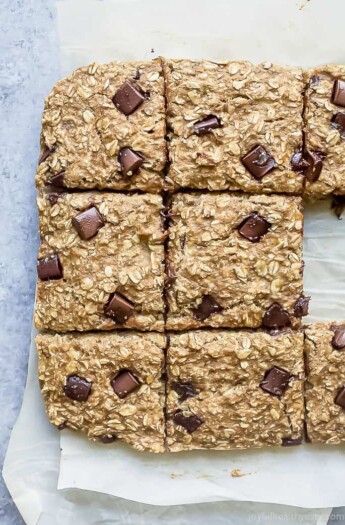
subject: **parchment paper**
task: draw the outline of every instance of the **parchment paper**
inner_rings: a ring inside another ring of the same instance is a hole
[[[246,523],[246,518],[267,524],[282,517],[289,523],[326,523],[329,510],[306,512],[300,508],[297,513],[291,508],[258,503],[243,504],[234,502],[265,502],[313,508],[345,505],[342,486],[345,458],[344,447],[317,447],[304,445],[292,449],[238,452],[199,452],[157,456],[137,453],[119,443],[106,447],[87,442],[84,438],[67,431],[61,434],[61,462],[59,471],[58,433],[46,421],[37,383],[35,351],[32,347],[28,385],[21,414],[13,433],[4,469],[5,479],[28,524],[50,525],[75,523],[75,517],[82,517],[85,524],[108,523],[186,523],[196,519],[200,524],[219,523]],[[228,1],[224,0],[165,0],[69,0],[59,2],[62,74],[68,74],[76,67],[95,61],[150,59],[160,55],[171,57],[264,60],[281,63],[309,66],[329,62],[345,63],[342,43],[345,8],[342,0],[332,0],[331,4],[322,0],[259,0]],[[312,297],[310,320],[345,319],[345,276],[342,249],[345,238],[345,222],[337,220],[329,211],[329,201],[307,206],[305,225],[305,289]],[[245,476],[236,478],[230,475],[232,469],[239,469]],[[224,501],[200,506],[179,504]],[[59,478],[59,491],[55,491],[58,474]],[[91,494],[76,489],[95,491]],[[158,509],[147,504],[160,505]]]

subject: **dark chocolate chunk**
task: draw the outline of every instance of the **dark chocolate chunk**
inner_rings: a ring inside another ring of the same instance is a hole
[[[295,304],[294,309],[294,316],[297,317],[302,317],[308,315],[308,310],[310,298],[310,296],[307,297],[301,296]]]
[[[260,384],[260,387],[265,391],[273,395],[279,396],[283,395],[287,388],[289,384],[289,380],[291,376],[289,372],[285,370],[278,367],[274,366],[266,372],[263,379]]]
[[[146,93],[144,93],[140,87],[128,81],[126,81],[118,90],[115,94],[112,100],[118,110],[127,116],[135,112],[148,96]]]
[[[263,318],[262,325],[263,327],[276,329],[277,328],[282,328],[290,325],[291,323],[290,317],[289,313],[285,310],[283,308],[278,302],[274,302],[267,310]]]
[[[134,77],[132,78],[135,80],[139,80],[140,78],[140,71],[138,67],[136,70],[136,73]]]
[[[66,396],[74,400],[79,401],[86,401],[91,393],[92,383],[87,380],[83,377],[81,377],[76,375],[72,375],[67,378],[66,383],[64,387],[64,392]]]
[[[292,170],[296,172],[303,173],[308,169],[309,165],[309,164],[304,158],[302,150],[299,150],[292,155],[291,162]]]
[[[123,370],[109,382],[117,396],[121,399],[125,398],[126,396],[140,388],[140,381],[133,375],[131,371],[127,370]]]
[[[174,423],[181,426],[186,429],[188,433],[192,433],[198,429],[204,422],[201,418],[194,414],[189,416],[185,416],[181,410],[175,412],[173,417],[174,421]]]
[[[345,195],[332,195],[331,208],[331,209],[339,220],[341,217],[345,209]]]
[[[173,382],[171,386],[172,390],[173,390],[177,393],[179,397],[179,401],[182,402],[189,398],[196,397],[197,394],[192,382],[184,382],[181,381],[177,382]]]
[[[65,188],[64,182],[65,172],[63,171],[61,171],[47,178],[46,183],[45,181],[45,186],[52,186],[55,188]]]
[[[101,216],[96,207],[94,206],[72,218],[72,223],[74,227],[78,233],[81,239],[86,240],[90,239],[95,236],[98,232],[100,228],[104,227],[104,222]]]
[[[338,405],[345,410],[345,387],[343,387],[339,389],[337,394],[334,400],[334,403]]]
[[[67,428],[67,423],[65,422],[62,423],[57,426],[57,427],[59,431],[61,431]]]
[[[212,295],[203,295],[201,303],[194,309],[193,318],[197,321],[204,321],[213,314],[221,312],[223,309],[217,302]]]
[[[308,167],[305,172],[305,175],[308,181],[312,183],[317,181],[319,178],[322,170],[323,164],[322,155],[318,152],[311,152],[305,151],[305,159],[308,163]]]
[[[242,163],[255,179],[260,180],[267,174],[274,169],[277,165],[274,159],[267,151],[263,146],[257,145],[241,158]]]
[[[55,205],[58,201],[60,199],[64,197],[64,194],[62,193],[57,192],[53,192],[51,193],[47,193],[47,198],[50,204],[51,205]]]
[[[126,147],[121,149],[118,156],[118,160],[120,164],[121,168],[121,174],[129,176],[135,174],[143,164],[145,159],[142,155],[128,147]]]
[[[310,78],[310,82],[309,83],[311,86],[314,85],[318,84],[320,81],[320,77],[316,75],[314,75]]]
[[[53,254],[53,255],[38,259],[37,264],[37,268],[38,278],[43,281],[62,279],[63,275],[62,267],[60,263],[59,258],[57,254]]]
[[[114,435],[103,435],[98,438],[98,441],[104,444],[110,444],[116,441],[117,437]]]
[[[270,228],[271,224],[264,218],[257,213],[253,213],[243,221],[238,228],[239,233],[241,236],[254,243],[259,242],[262,236],[266,234]]]
[[[38,163],[40,164],[44,162],[56,149],[56,146],[54,145],[50,148],[46,146],[45,147],[39,159]]]
[[[331,122],[331,126],[339,131],[340,136],[345,139],[345,113],[343,113],[339,112],[332,116]]]
[[[119,293],[115,292],[110,297],[108,302],[105,306],[104,310],[106,315],[110,317],[120,324],[125,324],[128,319],[134,315],[134,304],[125,297]]]
[[[344,350],[345,348],[345,325],[341,325],[339,326],[332,326],[332,329],[334,333],[334,335],[331,343],[334,349],[339,350]]]
[[[208,133],[213,129],[219,128],[221,127],[221,123],[218,117],[217,117],[213,115],[209,115],[203,119],[194,123],[194,132],[198,135],[204,135]]]
[[[293,446],[300,445],[302,442],[302,436],[301,436],[297,438],[293,438],[287,437],[282,438],[282,446]]]
[[[345,81],[339,80],[335,80],[333,86],[332,94],[331,96],[331,100],[334,104],[345,107]]]

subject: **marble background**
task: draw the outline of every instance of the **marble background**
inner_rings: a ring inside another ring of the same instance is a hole
[[[1,174],[0,211],[0,366],[1,373],[0,388],[0,471],[2,465],[11,431],[20,408],[26,376],[36,278],[36,254],[38,241],[35,199],[34,174],[38,156],[40,123],[43,100],[59,77],[58,46],[55,5],[56,0],[0,0],[0,165]],[[15,507],[0,475],[0,525],[23,525],[23,521]],[[331,518],[330,522],[345,522],[344,509],[338,509]]]

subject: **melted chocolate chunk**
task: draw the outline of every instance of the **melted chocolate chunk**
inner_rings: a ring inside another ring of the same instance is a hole
[[[341,407],[341,408],[345,410],[345,387],[343,387],[339,389],[337,394],[334,400],[334,403]]]
[[[135,112],[148,97],[148,94],[144,93],[140,87],[128,81],[126,81],[118,90],[115,94],[112,100],[118,110],[127,116]]]
[[[197,321],[204,321],[213,314],[221,312],[223,309],[217,302],[212,295],[203,295],[201,303],[194,309],[193,318]]]
[[[111,295],[108,302],[104,308],[105,314],[115,320],[119,324],[125,324],[129,318],[134,315],[134,304],[125,297],[116,292]]]
[[[290,317],[288,312],[278,303],[274,302],[267,310],[263,318],[262,325],[263,327],[273,329],[282,328],[290,325],[291,323]]]
[[[192,382],[184,382],[181,381],[177,382],[173,382],[171,386],[172,390],[173,390],[177,393],[179,397],[179,401],[182,402],[189,398],[196,397],[197,394]]]
[[[260,180],[267,174],[274,169],[277,165],[274,159],[267,151],[263,146],[257,145],[244,156],[241,159],[242,163],[255,179]]]
[[[345,348],[345,325],[340,325],[342,326],[332,326],[332,329],[334,333],[331,343],[334,349],[339,350],[344,350]]]
[[[322,155],[318,152],[305,152],[305,159],[308,163],[308,167],[305,172],[306,179],[311,183],[316,182],[319,178],[322,170],[323,164]]]
[[[53,255],[38,259],[37,264],[37,268],[38,278],[43,281],[62,279],[63,275],[62,267],[60,263],[59,258],[57,254],[53,254]]]
[[[190,416],[185,416],[182,411],[179,410],[174,413],[173,419],[175,424],[181,426],[186,429],[189,434],[190,434],[197,430],[204,422],[201,418],[194,414]]]
[[[213,129],[216,129],[221,127],[221,123],[219,118],[213,115],[210,115],[199,121],[197,121],[194,125],[194,132],[198,135],[204,135],[208,133]]]
[[[126,147],[121,149],[119,153],[118,158],[121,168],[121,173],[124,175],[130,176],[136,173],[145,161],[144,157],[139,153],[135,151],[128,147]]]
[[[285,370],[275,366],[269,370],[265,373],[264,378],[261,382],[260,385],[261,388],[272,395],[279,396],[283,395],[289,385],[289,381],[291,376],[289,372]]]
[[[302,150],[299,150],[292,155],[291,162],[292,170],[296,172],[303,173],[308,169],[309,165],[309,164],[304,158]]]
[[[94,206],[72,218],[72,223],[77,232],[81,239],[88,240],[95,236],[98,232],[100,228],[104,227],[104,222],[100,214],[95,206]]]
[[[309,305],[310,297],[304,297],[304,296],[299,298],[294,307],[294,316],[297,317],[302,317],[308,315],[308,309]]]
[[[56,146],[54,145],[50,148],[46,146],[45,147],[39,159],[38,164],[40,164],[44,162],[56,149]]]
[[[110,381],[110,383],[116,395],[121,399],[125,398],[128,395],[133,392],[140,388],[141,383],[133,374],[130,370],[123,370],[116,376]]]
[[[87,400],[91,392],[92,383],[87,380],[83,377],[81,377],[76,375],[72,375],[67,378],[66,383],[64,387],[64,392],[66,396],[73,400],[83,402]]]
[[[345,81],[339,80],[335,80],[333,86],[332,94],[331,97],[331,101],[336,105],[345,107]]]
[[[239,233],[241,236],[254,243],[259,242],[262,236],[266,234],[270,228],[271,224],[264,218],[257,213],[253,213],[242,222],[238,228]]]
[[[341,138],[345,138],[345,113],[343,113],[339,112],[332,116],[331,122],[331,126],[339,131]]]

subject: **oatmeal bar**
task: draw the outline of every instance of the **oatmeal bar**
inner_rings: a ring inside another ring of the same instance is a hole
[[[198,331],[171,335],[167,358],[168,382],[167,413],[167,445],[169,450],[174,452],[193,449],[227,449],[261,447],[273,445],[293,445],[301,443],[302,437],[304,404],[303,399],[303,332],[284,332],[274,337],[263,331]]]
[[[167,181],[170,188],[177,189],[182,187],[215,190],[239,190],[256,193],[302,193],[303,181],[299,160],[302,148],[302,123],[304,76],[301,68],[288,68],[267,63],[255,66],[248,62],[222,62],[174,60],[167,61],[164,68],[167,88],[167,115],[170,132],[170,156],[171,164]]]
[[[165,389],[162,380],[164,360],[165,336],[155,333],[141,334],[129,332],[58,335],[46,334],[37,336],[36,341],[39,358],[39,377],[41,388],[45,401],[47,414],[52,424],[56,425],[60,430],[66,427],[84,432],[89,438],[107,443],[119,439],[139,450],[147,450],[161,453],[164,449],[164,423],[163,410],[165,398]]]
[[[303,220],[300,197],[272,195],[268,196],[220,193],[182,193],[174,195],[169,213],[171,220],[166,267],[168,284],[167,293],[168,306],[167,329],[178,330],[204,326],[221,327],[258,327],[262,325],[270,330],[299,324],[299,318],[307,313],[308,298],[302,297],[302,240]]]
[[[39,195],[38,200],[41,242],[38,261],[38,281],[35,317],[36,327],[60,331],[107,330],[117,328],[164,331],[164,305],[163,298],[164,276],[164,234],[160,214],[163,199],[157,195],[125,195],[117,193],[83,192],[58,195],[56,200],[51,202],[51,195]]]
[[[306,399],[306,417],[308,438],[313,443],[337,444],[345,441],[345,323],[334,322],[332,323],[321,323],[312,325],[305,331],[305,347],[307,362],[307,382],[305,395]]]
[[[309,78],[309,84],[306,93],[305,129],[306,154],[305,158],[306,166],[306,183],[305,194],[318,197],[332,193],[339,194],[345,194],[345,66],[324,66],[310,71]]]
[[[57,83],[46,100],[42,122],[41,151],[36,180],[38,187],[51,186],[85,189],[92,189],[141,190],[153,193],[161,191],[163,184],[162,171],[166,162],[164,82],[160,60],[152,62],[114,62],[103,65],[94,64],[78,69],[69,77]]]

